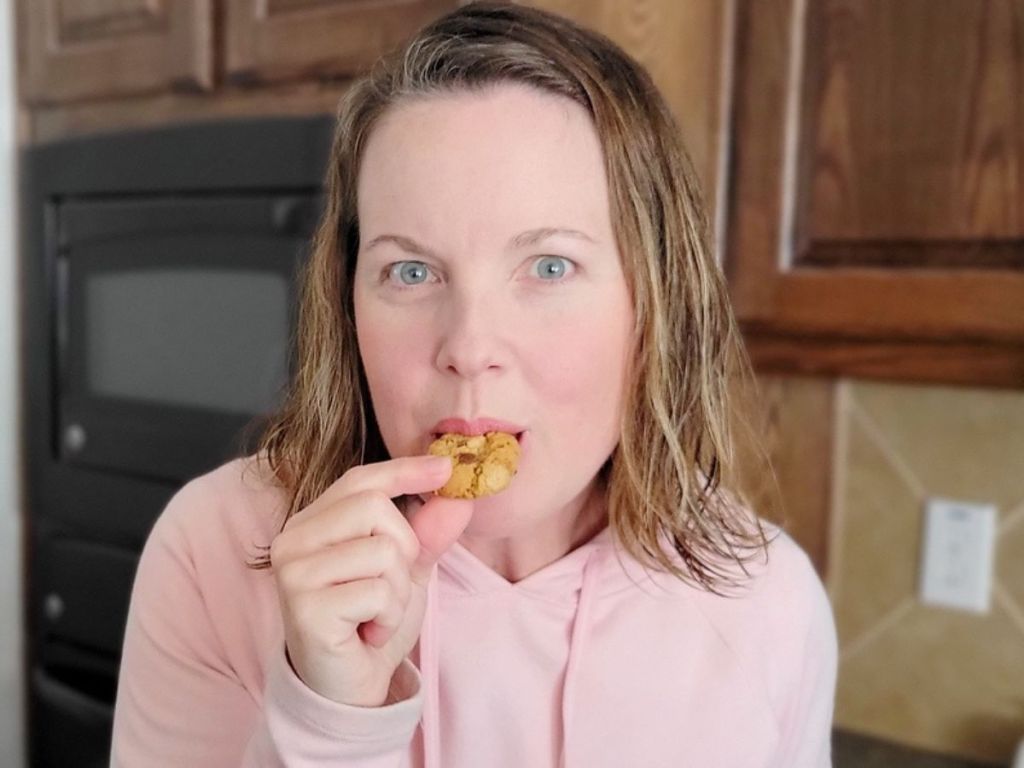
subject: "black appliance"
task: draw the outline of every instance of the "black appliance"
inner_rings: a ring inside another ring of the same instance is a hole
[[[27,148],[21,157],[24,438],[27,462],[26,601],[29,763],[34,767],[108,766],[112,715],[125,618],[138,555],[151,526],[174,492],[188,480],[250,450],[242,436],[278,405],[290,370],[298,275],[322,208],[322,184],[335,121],[328,115],[293,118],[262,118],[191,124],[71,139]]]

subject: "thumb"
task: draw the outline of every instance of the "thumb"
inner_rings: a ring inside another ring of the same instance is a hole
[[[440,558],[462,534],[471,519],[474,505],[472,500],[452,499],[434,495],[421,505],[417,499],[410,510],[409,523],[421,545],[419,555],[411,571],[412,579],[421,586],[426,586],[433,567]]]

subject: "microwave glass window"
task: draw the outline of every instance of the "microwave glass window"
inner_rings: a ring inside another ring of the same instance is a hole
[[[288,283],[282,275],[266,271],[212,270],[157,270],[101,271],[88,276],[85,289],[86,363],[88,389],[95,395],[249,414],[269,413],[276,407],[286,381],[290,315]]]

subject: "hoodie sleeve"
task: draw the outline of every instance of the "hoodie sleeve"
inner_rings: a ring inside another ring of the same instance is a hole
[[[289,667],[282,649],[269,671],[263,718],[248,743],[242,765],[246,768],[263,768],[267,766],[286,766],[300,768],[341,765],[359,768],[397,768],[406,764],[406,758],[422,707],[418,673],[407,659],[396,672],[389,699],[397,702],[378,708],[364,708],[342,705],[322,697],[304,685]]]
[[[349,707],[323,698],[304,685],[287,664],[283,647],[270,663],[261,697],[242,684],[233,661],[237,657],[222,639],[231,635],[217,631],[216,621],[238,621],[230,616],[213,617],[206,596],[210,586],[198,578],[194,555],[181,518],[197,505],[211,517],[209,494],[197,492],[194,480],[171,499],[146,542],[133,586],[119,675],[111,751],[111,766],[129,768],[202,768],[294,766],[298,768],[343,765],[349,768],[398,768],[405,763],[423,705],[418,671],[407,659],[395,674],[389,704],[376,708]],[[239,605],[246,605],[246,595],[238,595]],[[203,570],[206,579],[217,577]]]
[[[827,594],[809,560],[803,556],[800,576],[791,584],[792,610],[786,612],[787,620],[792,622],[790,631],[797,633],[791,646],[798,653],[792,660],[792,685],[781,717],[782,745],[776,765],[782,768],[831,768],[831,735],[838,660],[837,637],[833,615]]]

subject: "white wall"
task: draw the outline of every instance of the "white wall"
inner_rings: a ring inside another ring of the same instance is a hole
[[[20,513],[22,496],[21,479],[22,458],[18,437],[19,348],[17,243],[16,158],[16,116],[13,0],[0,0],[0,765],[4,768],[23,768],[25,747],[22,663],[23,632],[21,602],[22,564],[20,555],[21,523]]]

